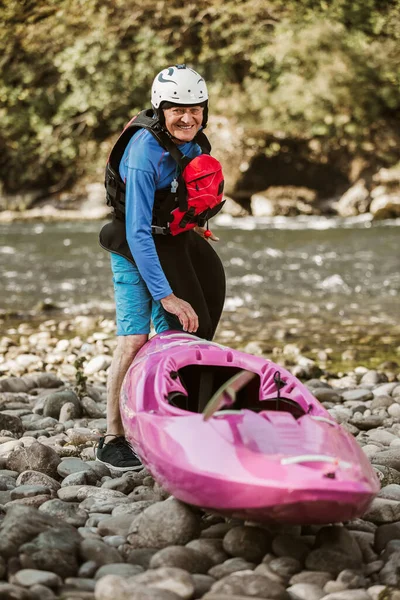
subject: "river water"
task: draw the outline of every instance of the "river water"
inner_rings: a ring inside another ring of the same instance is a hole
[[[219,330],[220,337],[233,345],[256,339],[265,344],[309,339],[310,344],[322,348],[334,342],[365,341],[372,339],[391,345],[400,343],[400,261],[399,244],[400,220],[373,223],[365,216],[347,220],[317,217],[235,219],[223,214],[217,218],[213,229],[222,240],[215,246],[225,266],[228,286],[225,309]],[[0,308],[3,313],[35,314],[40,302],[53,302],[63,315],[90,314],[111,316],[114,309],[108,255],[97,244],[100,222],[84,222],[42,223],[0,224],[0,234],[3,241],[0,250],[2,285],[0,289]]]

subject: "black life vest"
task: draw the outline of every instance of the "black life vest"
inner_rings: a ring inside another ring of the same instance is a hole
[[[126,186],[119,173],[119,165],[126,148],[133,135],[140,129],[144,128],[150,132],[164,149],[168,151],[178,166],[178,176],[172,183],[170,188],[156,191],[152,221],[152,233],[158,233],[175,235],[191,229],[198,225],[203,225],[220,211],[224,203],[222,197],[224,182],[220,163],[214,158],[210,156],[211,146],[203,131],[198,132],[193,141],[201,147],[202,154],[193,158],[185,157],[160,124],[158,118],[154,117],[152,110],[145,110],[140,113],[129,122],[121,134],[111,151],[106,168],[105,178],[106,196],[107,204],[114,209],[114,218],[125,221],[125,198]]]

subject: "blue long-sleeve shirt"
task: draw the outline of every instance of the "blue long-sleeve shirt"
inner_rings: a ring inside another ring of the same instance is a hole
[[[169,187],[177,172],[177,164],[167,151],[161,147],[149,131],[143,129],[138,131],[132,138],[126,148],[120,163],[119,172],[126,185],[126,231],[127,241],[134,260],[154,300],[159,300],[169,295],[172,291],[162,269],[156,250],[151,231],[152,217],[155,191]],[[179,146],[180,151],[187,156],[193,157],[202,153],[200,148],[195,142],[189,142]]]

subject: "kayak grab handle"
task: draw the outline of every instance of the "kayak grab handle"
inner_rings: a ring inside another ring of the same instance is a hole
[[[343,468],[351,468],[352,464],[345,461],[340,460],[331,456],[321,455],[299,455],[297,456],[293,456],[281,459],[281,464],[285,465],[309,462],[324,462],[333,464]]]

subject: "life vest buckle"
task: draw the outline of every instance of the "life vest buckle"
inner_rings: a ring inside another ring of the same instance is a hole
[[[163,226],[152,225],[151,230],[152,230],[152,234],[156,234],[167,235],[169,234],[169,227],[167,226],[161,227]]]

